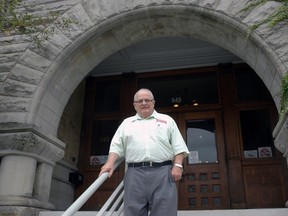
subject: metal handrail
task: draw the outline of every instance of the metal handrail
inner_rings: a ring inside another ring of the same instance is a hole
[[[71,216],[75,214],[84,204],[93,194],[103,183],[109,177],[109,173],[107,172],[105,172],[94,181],[80,197],[60,216]],[[116,161],[116,162],[114,166],[114,170],[119,166],[124,159],[123,158]]]

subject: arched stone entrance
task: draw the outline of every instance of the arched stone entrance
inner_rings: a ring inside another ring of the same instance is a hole
[[[35,123],[37,127],[55,135],[60,118],[65,105],[73,91],[86,75],[103,60],[115,52],[123,48],[144,40],[161,37],[181,37],[196,38],[209,42],[225,49],[238,56],[253,68],[266,85],[274,99],[276,105],[279,107],[280,98],[279,93],[281,84],[282,76],[286,69],[273,49],[257,34],[253,34],[247,38],[247,26],[231,17],[219,12],[207,10],[198,7],[178,5],[168,6],[155,6],[129,11],[106,20],[90,29],[79,37],[61,53],[59,61],[55,60],[51,66],[50,75],[52,79],[46,80],[45,78],[42,85],[46,87],[41,98],[39,107],[35,112],[36,119]],[[49,112],[49,119],[45,119],[46,112]],[[38,100],[34,100],[33,104],[39,102]]]

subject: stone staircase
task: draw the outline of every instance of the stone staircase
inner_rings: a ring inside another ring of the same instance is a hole
[[[288,208],[280,208],[274,209],[271,208],[267,209],[247,209],[219,210],[203,210],[183,211],[178,211],[178,215],[176,216],[288,216]],[[60,215],[64,212],[62,211],[44,211],[40,212],[39,216],[62,216]],[[96,216],[97,212],[80,211],[73,215],[76,216]]]

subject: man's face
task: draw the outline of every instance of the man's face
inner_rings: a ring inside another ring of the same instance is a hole
[[[142,118],[146,118],[153,114],[155,102],[152,94],[148,91],[144,90],[141,90],[137,93],[136,93],[133,104],[136,111]]]

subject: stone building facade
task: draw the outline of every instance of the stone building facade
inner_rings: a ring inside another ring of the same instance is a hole
[[[54,28],[54,34],[39,48],[25,35],[8,35],[0,32],[0,156],[1,160],[0,173],[0,212],[12,212],[16,215],[25,212],[35,213],[40,209],[55,210],[65,210],[73,200],[74,186],[67,181],[69,172],[77,170],[77,155],[78,157],[81,119],[74,116],[81,115],[82,108],[76,104],[83,104],[83,81],[86,75],[102,61],[115,52],[144,40],[163,37],[178,37],[193,38],[209,42],[229,51],[243,60],[258,74],[270,92],[277,108],[280,109],[282,77],[288,72],[288,30],[287,21],[282,22],[271,28],[265,24],[261,26],[247,38],[248,26],[266,18],[282,4],[273,0],[248,11],[241,11],[249,1],[225,0],[101,0],[81,0],[41,1],[25,0],[33,13],[45,13],[49,11],[57,11],[61,14],[58,19],[71,19],[76,22],[66,27],[55,21],[46,28]],[[284,117],[274,130],[275,145],[288,161],[288,135],[287,124]]]

